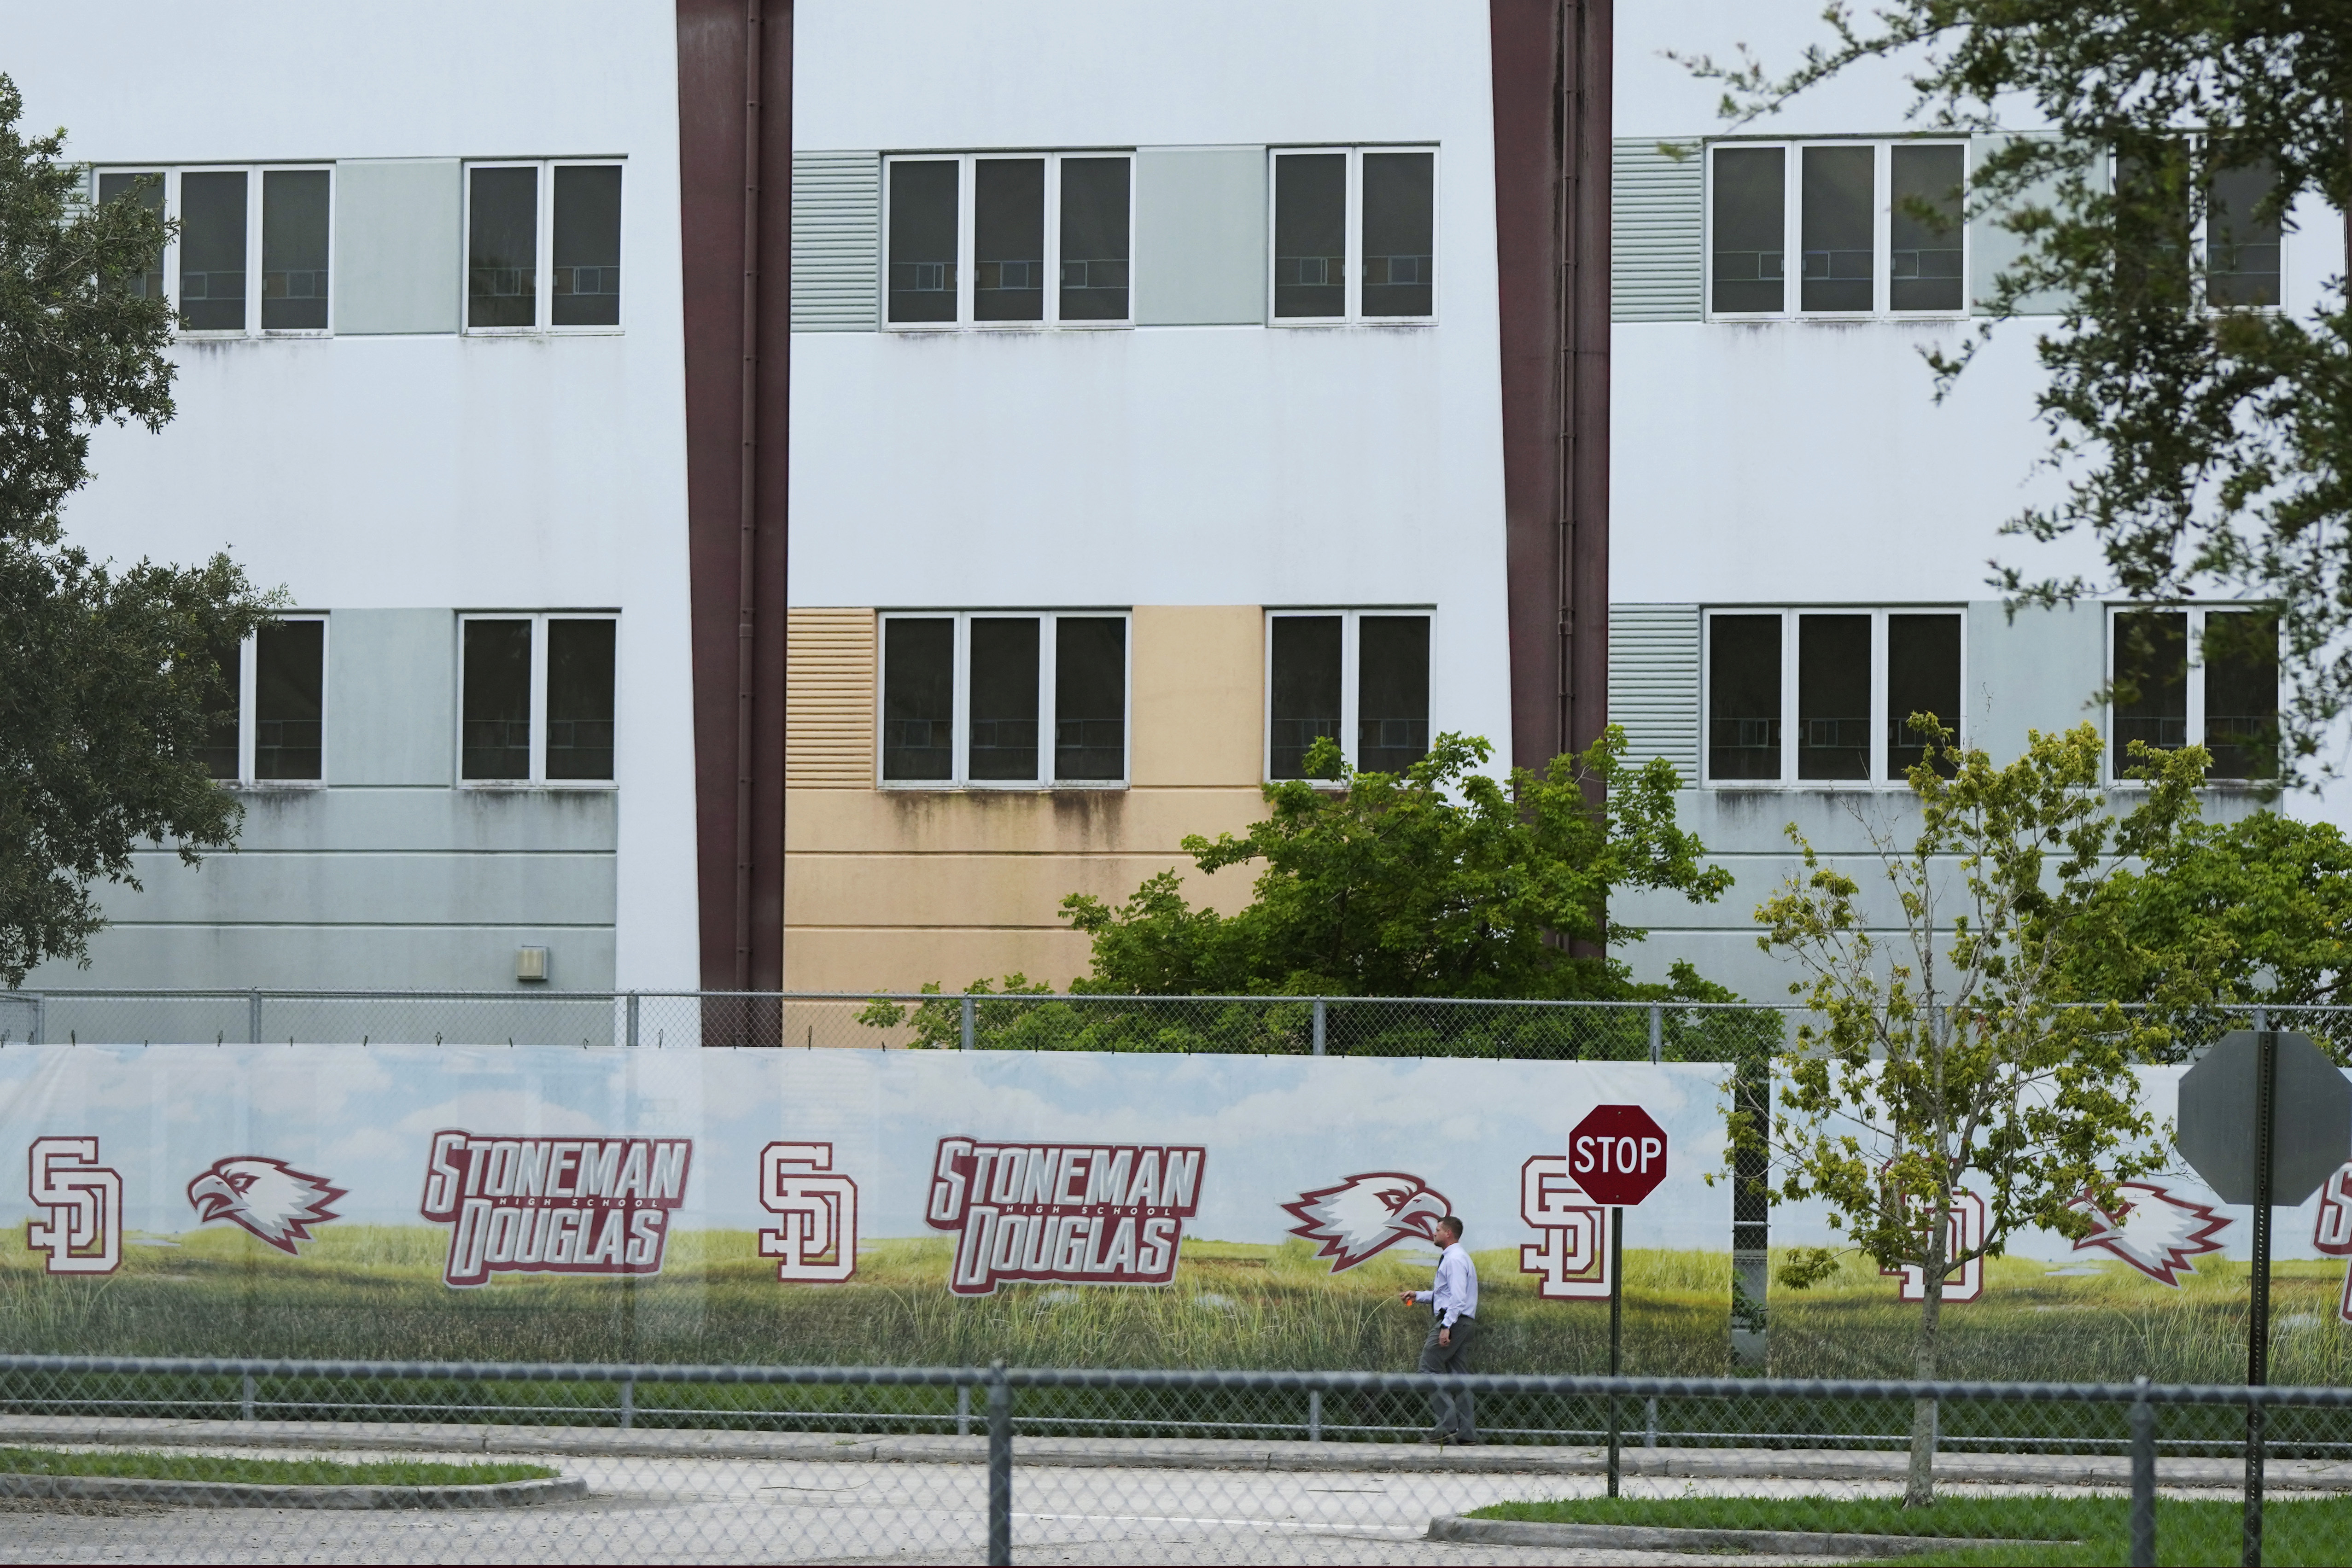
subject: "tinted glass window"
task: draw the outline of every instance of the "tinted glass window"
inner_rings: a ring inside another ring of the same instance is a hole
[[[1362,159],[1363,258],[1362,312],[1366,317],[1423,317],[1433,313],[1433,154],[1426,152],[1366,152]]]
[[[1927,757],[1927,739],[1909,727],[1910,716],[1922,713],[1933,716],[1948,730],[1958,733],[1961,716],[1961,622],[1956,614],[1889,614],[1888,618],[1887,741],[1887,778],[1900,779]]]
[[[476,168],[470,172],[470,195],[467,284],[469,326],[476,329],[536,326],[537,168]]]
[[[1043,321],[1045,296],[1044,160],[982,159],[975,163],[974,319],[985,321]]]
[[[319,171],[269,171],[263,173],[261,324],[265,329],[325,330],[329,319],[329,172]]]
[[[465,779],[526,780],[530,778],[531,623],[527,620],[477,620],[464,622],[462,656],[461,776]]]
[[[1717,148],[1714,152],[1712,196],[1712,309],[1718,312],[1778,311],[1784,308],[1785,153],[1780,148]]]
[[[242,655],[242,644],[230,643],[214,651],[219,672],[219,684],[208,692],[204,705],[206,727],[202,756],[208,774],[218,780],[240,778],[239,701]]]
[[[1429,680],[1430,622],[1427,616],[1365,616],[1360,618],[1357,766],[1361,770],[1400,773],[1425,756],[1429,747]]]
[[[182,225],[179,251],[180,315],[184,327],[196,330],[241,330],[246,327],[247,175],[242,172],[187,172],[181,177]]]
[[[1768,615],[1716,615],[1709,619],[1708,774],[1716,780],[1778,780],[1780,776],[1781,683],[1781,617]]]
[[[959,165],[951,161],[893,162],[889,167],[890,205],[887,277],[887,318],[893,323],[953,322],[956,319]]]
[[[1326,737],[1338,739],[1341,719],[1341,620],[1339,616],[1276,616],[1271,625],[1270,776],[1276,779],[1305,778],[1305,756],[1316,739]]]
[[[98,199],[101,204],[129,197],[148,212],[162,216],[164,210],[163,181],[161,173],[106,172],[98,176]],[[129,292],[143,298],[163,298],[164,287],[164,253],[159,246],[144,269],[128,279]]]
[[[1802,210],[1801,223],[1802,255],[1801,308],[1808,312],[1867,311],[1874,308],[1874,256],[1873,195],[1874,151],[1869,146],[1812,146],[1802,149]]]
[[[2281,226],[2277,218],[2261,215],[2261,204],[2275,186],[2275,171],[2267,162],[2249,166],[2221,167],[2213,173],[2209,197],[2208,300],[2211,305],[2275,307],[2281,299]]]
[[[299,620],[261,629],[257,637],[255,755],[255,778],[261,779],[314,780],[321,778],[324,622]]]
[[[548,628],[546,777],[551,779],[610,779],[614,777],[615,642],[616,623],[609,619],[551,619]]]
[[[1038,779],[1039,720],[1039,621],[1034,618],[974,617],[970,623],[971,687],[969,704],[971,742],[968,778],[977,780],[1029,780]]]
[[[1118,779],[1125,774],[1125,622],[1114,617],[1061,617],[1056,620],[1055,691],[1055,779],[1075,781]]]
[[[2244,780],[2270,777],[2274,773],[2278,703],[2278,623],[2275,614],[2261,612],[2208,612],[2203,649],[2205,745],[2212,758],[2210,777]]]
[[[884,627],[883,778],[893,780],[946,780],[952,777],[954,624],[949,618],[899,618],[886,621]]]
[[[1065,158],[1061,163],[1059,315],[1065,320],[1123,320],[1129,315],[1129,160],[1119,158]]]
[[[553,172],[551,319],[555,326],[618,326],[620,317],[621,167],[617,165],[557,167]]]
[[[2114,700],[2111,762],[2115,778],[2124,778],[2135,765],[2129,752],[2130,744],[2137,740],[2165,750],[2187,745],[2187,613],[2183,612],[2134,612],[2116,615],[2114,627]]]
[[[1276,318],[1323,318],[1342,316],[1345,308],[1346,154],[1286,154],[1276,159],[1275,267],[1274,308]]]
[[[1870,776],[1871,618],[1867,615],[1801,615],[1799,635],[1799,697],[1801,724],[1798,748],[1798,777],[1801,779],[1867,779]]]
[[[1891,150],[1890,308],[1899,311],[1956,311],[1963,306],[1962,193],[1966,149],[1956,145],[1914,147],[1898,145]]]

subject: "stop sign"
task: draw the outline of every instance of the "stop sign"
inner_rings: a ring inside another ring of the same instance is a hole
[[[1667,1170],[1667,1139],[1664,1131],[1640,1105],[1606,1104],[1596,1107],[1572,1129],[1569,1140],[1570,1170],[1574,1180],[1595,1201],[1612,1206],[1637,1206],[1664,1180]]]

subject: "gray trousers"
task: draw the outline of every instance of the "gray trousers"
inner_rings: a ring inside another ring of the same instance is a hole
[[[1475,1318],[1462,1317],[1452,1327],[1449,1345],[1439,1345],[1440,1321],[1433,1318],[1419,1360],[1418,1370],[1423,1373],[1465,1374],[1470,1370],[1466,1354],[1477,1333]],[[1465,1391],[1457,1394],[1439,1391],[1432,1395],[1435,1429],[1470,1442],[1475,1442],[1475,1396]]]

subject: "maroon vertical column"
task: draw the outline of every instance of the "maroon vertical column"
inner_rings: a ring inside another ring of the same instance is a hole
[[[780,989],[782,972],[783,791],[787,531],[792,0],[677,0],[681,230],[700,983],[708,989]]]
[[[1608,296],[1612,49],[1612,0],[1490,0],[1512,734],[1512,762],[1538,769],[1563,749],[1590,743],[1606,723],[1609,334]]]

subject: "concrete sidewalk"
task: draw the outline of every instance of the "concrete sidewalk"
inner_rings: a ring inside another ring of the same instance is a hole
[[[175,1420],[121,1417],[0,1416],[0,1443],[460,1453],[843,1463],[980,1465],[986,1456],[985,1437],[455,1424]],[[1496,1445],[1445,1449],[1416,1444],[1160,1438],[1015,1437],[1015,1460],[1022,1467],[1307,1472],[1597,1475],[1605,1470],[1605,1451],[1591,1446]],[[1900,1450],[1628,1448],[1622,1467],[1629,1477],[1705,1479],[1901,1481],[1907,1458]],[[2119,1455],[1945,1453],[1936,1460],[1938,1480],[1997,1485],[2120,1488],[2129,1484],[2128,1459]],[[2275,1491],[2352,1492],[2352,1462],[2273,1459],[2266,1468],[2266,1486]],[[2168,1488],[2239,1490],[2244,1471],[2238,1458],[2160,1458],[2158,1481]]]

